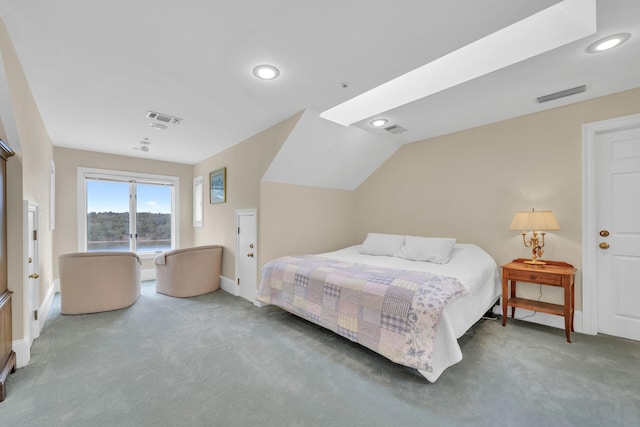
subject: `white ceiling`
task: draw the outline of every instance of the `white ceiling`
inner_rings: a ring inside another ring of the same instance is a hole
[[[555,0],[395,0],[325,0],[321,1],[275,0],[212,1],[208,0],[113,0],[95,3],[84,0],[0,0],[0,10],[54,145],[191,164],[199,162],[303,110],[322,111],[559,2]],[[391,137],[399,143],[406,143],[640,86],[640,0],[598,0],[596,34],[387,112],[383,115],[409,131]],[[616,32],[630,32],[633,38],[619,48],[599,54],[587,54],[584,50],[591,42]],[[151,129],[145,114],[150,110],[183,118],[183,122],[163,131]],[[588,92],[545,104],[536,104],[535,97],[586,84]],[[252,67],[261,63],[272,63],[281,69],[280,79],[267,82],[253,78]],[[354,124],[368,132],[389,134],[383,130],[372,130],[367,120]],[[139,142],[148,137],[151,151],[142,153]]]

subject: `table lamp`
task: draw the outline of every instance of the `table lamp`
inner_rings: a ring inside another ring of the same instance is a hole
[[[547,263],[539,260],[543,254],[545,232],[537,232],[541,230],[559,230],[560,228],[558,223],[551,211],[535,211],[533,208],[531,211],[519,212],[516,213],[510,227],[513,230],[521,230],[524,246],[532,248],[532,259],[524,262],[533,265],[543,265]],[[532,231],[532,236],[528,241],[526,238],[527,231]]]

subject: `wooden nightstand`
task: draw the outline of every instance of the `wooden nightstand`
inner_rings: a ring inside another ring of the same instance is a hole
[[[514,319],[515,308],[522,308],[556,315],[564,316],[567,342],[571,343],[570,334],[573,330],[574,302],[574,280],[576,269],[572,265],[562,262],[545,260],[546,264],[533,266],[525,263],[526,259],[516,259],[510,263],[502,266],[502,304],[503,314],[502,325],[506,326],[507,308],[511,306],[511,315]],[[550,286],[564,287],[564,305],[556,304],[516,297],[516,285],[518,281]],[[511,286],[509,294],[509,283]]]

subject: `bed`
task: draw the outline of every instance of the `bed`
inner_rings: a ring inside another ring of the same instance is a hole
[[[462,360],[462,353],[457,340],[494,305],[500,294],[500,279],[498,266],[490,255],[478,246],[471,244],[452,243],[447,256],[437,258],[435,262],[413,260],[419,256],[401,256],[406,240],[403,236],[395,236],[400,244],[380,251],[371,250],[371,233],[363,244],[317,255],[281,257],[264,265],[257,297],[259,301],[278,306],[292,313],[315,323],[381,354],[394,362],[417,369],[429,382],[435,382],[445,369]],[[386,247],[391,235],[386,235]]]

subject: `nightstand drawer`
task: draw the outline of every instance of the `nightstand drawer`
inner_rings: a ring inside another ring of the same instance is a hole
[[[509,270],[508,276],[510,280],[522,281],[534,283],[538,283],[562,286],[562,276],[556,274],[533,271]]]

